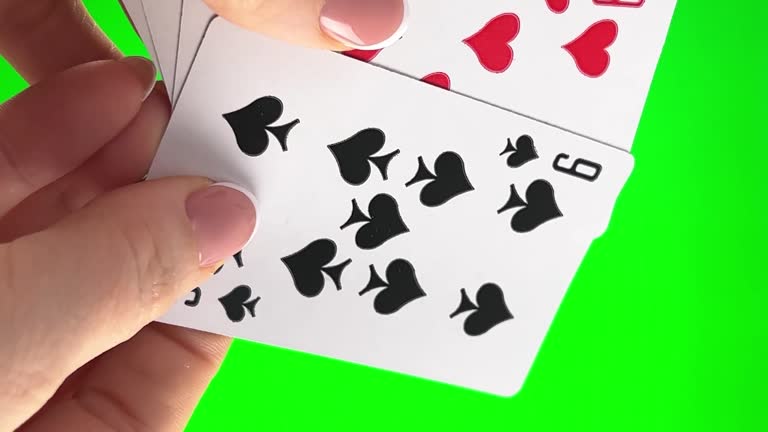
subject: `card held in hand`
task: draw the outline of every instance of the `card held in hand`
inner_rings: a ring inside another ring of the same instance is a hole
[[[520,389],[566,290],[592,241],[605,231],[616,199],[633,167],[633,158],[626,152],[334,53],[291,46],[241,29],[217,18],[211,25],[183,91],[149,177],[196,175],[237,183],[253,191],[259,202],[259,228],[252,242],[205,285],[195,290],[163,318],[165,322],[293,349],[503,395],[512,395]]]

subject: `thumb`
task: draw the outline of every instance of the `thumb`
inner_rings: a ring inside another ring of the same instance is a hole
[[[22,238],[0,247],[0,371],[0,410],[9,421],[25,420],[49,398],[68,375],[98,355],[131,337],[144,326],[160,316],[177,300],[211,275],[220,262],[242,249],[251,238],[256,226],[256,209],[251,196],[230,185],[211,185],[208,180],[199,178],[170,178],[130,186],[106,195],[48,230]]]
[[[302,45],[336,50],[359,49],[381,49],[397,41],[405,33],[407,17],[407,0],[205,0],[216,13],[231,21],[248,29],[258,31],[267,35]]]

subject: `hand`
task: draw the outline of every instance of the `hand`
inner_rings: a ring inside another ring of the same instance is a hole
[[[246,194],[203,178],[173,178],[141,183],[171,114],[163,85],[154,83],[154,70],[150,62],[136,58],[123,58],[100,32],[77,0],[0,0],[0,52],[32,86],[13,100],[0,107],[0,414],[0,431],[97,430],[182,430],[230,343],[226,338],[152,322],[177,300],[211,275],[219,263],[240,249],[250,238],[256,222],[256,209]],[[401,28],[405,12],[401,0],[328,0],[323,8],[321,0],[210,1],[213,7],[227,18],[249,28],[306,45],[337,49],[388,43]],[[383,27],[372,26],[373,14],[381,14]]]
[[[136,57],[87,63],[47,77],[0,109],[0,237],[4,242],[0,249],[0,431],[12,430],[37,413],[21,430],[157,430],[181,428],[228,346],[228,339],[159,324],[147,326],[177,299],[205,280],[220,262],[244,246],[255,228],[256,210],[248,196],[232,188],[212,185],[206,178],[177,178],[139,183],[169,115],[162,91],[155,88],[155,69],[149,61]]]
[[[205,0],[212,9],[220,15],[241,26],[298,44],[340,51],[351,49],[379,49],[390,45],[402,36],[407,24],[407,4],[405,0]]]

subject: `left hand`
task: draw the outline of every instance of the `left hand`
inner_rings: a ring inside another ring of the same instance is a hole
[[[170,108],[163,84],[136,80],[129,65],[107,60],[119,59],[123,56],[93,22],[78,0],[0,0],[0,52],[30,84],[30,88],[0,108],[0,257],[14,256],[0,262],[0,403],[0,431],[19,429],[23,431],[182,430],[229,347],[229,338],[156,323],[145,326],[197,281],[183,281],[181,275],[173,276],[175,285],[156,300],[157,310],[140,314],[129,284],[117,286],[86,286],[88,281],[107,281],[102,274],[129,265],[130,257],[119,262],[124,254],[97,256],[96,238],[104,226],[82,222],[83,207],[91,207],[91,216],[122,199],[93,206],[95,201],[131,184],[129,194],[160,195],[174,188],[147,184],[139,190],[134,186],[144,178],[169,119]],[[205,186],[205,178],[172,183],[183,188]],[[152,221],[179,216],[159,207],[157,217],[140,214]],[[52,243],[54,236],[71,230],[75,240],[67,243],[61,235]],[[37,242],[40,255],[23,252]],[[121,244],[122,238],[102,239]],[[197,271],[197,256],[190,265]],[[59,222],[70,218],[63,228]]]
[[[182,430],[211,378],[215,374],[230,342],[229,338],[156,323],[149,324],[216,269],[211,263],[241,248],[256,223],[252,205],[218,190],[201,199],[228,199],[231,208],[200,201],[209,179],[181,178],[142,182],[171,115],[163,83],[155,85],[151,66],[134,58],[127,62],[95,25],[79,0],[0,0],[0,52],[30,84],[30,88],[0,108],[0,371],[0,430],[44,431],[141,430],[161,431]],[[402,28],[405,10],[403,0],[207,0],[221,15],[248,28],[297,43],[331,49],[381,44]],[[194,212],[209,213],[207,223],[191,220]],[[217,219],[235,217],[239,211],[243,217],[233,223],[212,223]],[[201,249],[200,233],[209,240],[217,244]],[[191,196],[199,201],[190,211]],[[230,230],[222,236],[215,226]]]

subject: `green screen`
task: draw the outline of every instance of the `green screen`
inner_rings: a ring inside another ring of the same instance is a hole
[[[189,424],[189,431],[258,430],[273,431],[292,430],[571,430],[606,431],[629,430],[768,430],[765,412],[766,356],[766,256],[768,193],[765,176],[768,142],[766,115],[768,64],[768,6],[760,2],[697,1],[680,0],[633,149],[638,166],[618,201],[609,231],[593,244],[559,311],[522,391],[512,398],[502,398],[355,365],[246,342],[236,342]],[[147,54],[114,0],[85,1],[98,23],[126,54]],[[0,101],[22,90],[26,84],[0,60]]]

